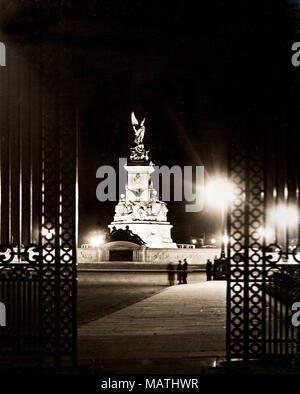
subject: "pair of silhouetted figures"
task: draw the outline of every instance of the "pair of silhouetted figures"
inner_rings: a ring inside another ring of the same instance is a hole
[[[214,262],[213,262],[209,259],[207,260],[206,267],[206,273],[207,281],[214,280],[216,279],[218,269],[220,264],[220,260],[217,255],[216,257],[215,255]]]
[[[178,284],[187,284],[188,268],[188,264],[186,259],[184,259],[183,265],[181,260],[180,259],[177,266],[176,269],[172,263],[171,263],[167,266],[168,274],[168,278],[170,286],[174,285],[175,281],[175,275],[177,272],[177,278]]]
[[[215,256],[214,261],[213,263],[210,259],[207,260],[206,267],[206,273],[207,281],[219,279],[224,279],[226,278],[227,266],[227,260],[224,255],[221,255],[221,257]]]
[[[146,243],[138,236],[139,235],[133,233],[130,229],[128,225],[123,229],[118,229],[114,226],[110,234],[109,235],[109,240],[112,241],[127,241],[135,243],[142,245]]]

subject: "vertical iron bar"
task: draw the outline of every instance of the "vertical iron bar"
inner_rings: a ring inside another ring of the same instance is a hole
[[[39,173],[41,187],[41,191],[40,198],[38,202],[39,210],[39,218],[38,222],[39,226],[38,231],[38,235],[40,251],[41,254],[39,263],[38,300],[38,313],[39,328],[38,332],[39,340],[39,363],[42,367],[44,360],[43,348],[44,342],[43,313],[43,299],[44,277],[43,273],[44,253],[43,239],[42,235],[43,217],[44,211],[45,189],[45,126],[43,120],[45,113],[45,101],[42,87],[44,80],[44,76],[40,70],[39,77],[39,97],[41,112],[41,123],[40,132],[37,134],[40,136],[41,146],[39,151],[40,175]],[[42,47],[40,43],[39,50],[39,56],[41,61],[43,57]]]
[[[73,238],[73,247],[72,278],[72,287],[73,295],[72,300],[73,304],[72,311],[72,328],[73,342],[72,340],[73,366],[76,367],[78,361],[77,346],[77,294],[77,257],[78,235],[78,219],[79,211],[78,213],[79,193],[79,166],[78,168],[79,160],[78,144],[79,126],[79,110],[77,105],[76,107],[76,112],[74,140],[74,144],[75,158],[73,158],[75,164],[74,173],[75,171],[74,178],[75,194],[73,211],[74,209]]]
[[[11,245],[12,239],[12,229],[11,224],[12,212],[12,208],[11,187],[12,189],[11,180],[12,180],[11,173],[11,136],[10,119],[9,115],[10,113],[11,95],[9,94],[11,86],[10,85],[10,66],[8,69],[8,75],[7,80],[8,84],[7,88],[8,98],[8,112],[7,110],[8,120],[7,126],[8,132],[8,224],[7,243]]]
[[[274,314],[273,337],[273,344],[274,342],[273,348],[274,354],[277,355],[278,345],[278,289],[278,277],[276,278],[274,282]],[[275,206],[276,210],[279,204],[279,165],[278,167],[279,159],[279,154],[278,137],[276,134],[275,151],[275,188],[276,192],[275,199]],[[277,218],[275,218],[275,242],[277,245],[279,241],[278,232],[278,227]]]
[[[229,364],[231,360],[231,249],[230,245],[231,227],[231,205],[227,211],[227,232],[229,236],[229,241],[227,247],[227,267],[226,280],[227,278],[226,289],[226,359]],[[231,180],[232,172],[231,166],[232,148],[232,143],[230,138],[227,138],[227,141],[229,141],[228,152],[228,164],[227,164],[229,173],[229,177]]]
[[[4,125],[3,118],[4,110],[4,106],[3,102],[5,95],[2,95],[3,98],[0,102],[0,125],[1,129],[0,134],[0,244],[2,244],[2,228],[3,224],[2,217],[2,192],[3,194],[2,184],[3,180],[2,179],[2,170],[3,162],[2,164],[3,157],[2,159],[3,142],[4,138],[3,133]],[[2,71],[3,67],[0,67],[0,84],[1,90],[4,89],[4,85],[3,80],[4,82],[4,76]],[[3,296],[2,299],[4,299]]]
[[[31,118],[31,107],[32,103],[31,92],[31,67],[29,64],[28,71],[28,97],[29,101],[28,110],[28,162],[29,184],[29,201],[28,208],[29,210],[28,229],[29,234],[28,239],[28,243],[33,243],[33,168],[32,141]]]
[[[283,308],[284,309],[282,319],[283,317],[284,325],[285,349],[285,354],[288,355],[289,325],[289,316],[288,305],[287,305],[290,291],[291,290],[287,289],[285,283],[283,283],[282,288],[284,298],[283,303],[284,303]],[[292,192],[292,186],[291,181],[292,183],[291,175],[292,171],[291,167],[291,159],[289,154],[288,149],[287,135],[285,132],[285,142],[286,166],[286,185],[287,189],[286,204],[288,210],[290,208]],[[289,243],[290,237],[289,230],[291,224],[287,223],[286,230],[286,250],[287,264],[289,264]],[[289,275],[289,271],[287,271],[286,274]]]
[[[19,205],[18,210],[19,208],[18,223],[18,248],[20,252],[22,249],[22,183],[23,179],[22,160],[22,134],[23,128],[22,130],[21,113],[21,73],[19,48],[17,47],[17,81],[18,103],[18,117],[17,115],[18,123],[18,146],[19,156],[18,154],[19,160]]]
[[[263,146],[262,150],[263,158],[263,182],[262,189],[263,197],[262,195],[263,201],[263,225],[264,233],[262,239],[262,351],[264,357],[266,354],[266,310],[267,306],[266,301],[266,283],[267,279],[266,264],[266,223],[267,201],[267,193],[268,187],[267,174],[268,146],[269,133],[267,131],[267,135],[264,135],[263,140]]]
[[[250,183],[249,174],[249,146],[247,146],[245,150],[245,209],[244,216],[245,220],[244,225],[244,237],[245,235],[244,244],[244,361],[248,363],[249,357],[249,216],[250,194],[249,181]]]
[[[62,131],[60,125],[57,128],[56,138],[58,142],[58,158],[57,163],[50,163],[51,167],[55,165],[55,182],[57,182],[57,186],[54,192],[54,197],[53,202],[56,208],[54,212],[54,226],[55,232],[54,236],[55,250],[55,277],[54,282],[55,290],[54,288],[55,298],[55,308],[54,312],[55,316],[55,366],[58,368],[61,362],[60,341],[61,332],[60,331],[60,272],[60,255],[61,251],[60,246],[61,237],[60,230],[61,232],[60,219],[61,215],[62,183],[62,171],[61,167],[62,157]],[[59,121],[59,107],[60,103],[55,100],[55,113],[57,121]]]

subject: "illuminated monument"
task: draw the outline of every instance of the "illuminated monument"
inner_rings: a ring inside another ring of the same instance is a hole
[[[148,151],[145,150],[143,140],[145,131],[144,120],[139,124],[133,112],[130,119],[136,136],[134,140],[136,146],[130,149],[131,151],[129,163],[124,167],[127,172],[127,181],[125,195],[121,195],[119,202],[115,208],[115,213],[113,222],[109,226],[111,232],[117,229],[128,229],[133,233],[138,235],[145,243],[148,248],[178,248],[171,238],[171,228],[173,227],[167,220],[167,210],[166,203],[159,200],[152,184],[151,175],[154,170],[153,162],[149,162]]]

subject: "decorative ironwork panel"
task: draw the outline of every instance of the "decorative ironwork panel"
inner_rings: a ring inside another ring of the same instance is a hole
[[[61,84],[56,91],[46,88],[43,95],[44,103],[43,107],[42,160],[43,164],[42,181],[42,214],[41,218],[43,263],[42,316],[41,321],[43,329],[42,347],[45,354],[54,359],[56,364],[60,364],[62,360],[71,357],[73,361],[76,360],[76,251],[77,225],[77,165],[76,114],[75,105],[68,97],[61,94]],[[62,52],[64,48],[60,46],[58,51]]]
[[[298,288],[296,279],[299,274],[298,259],[299,232],[294,232],[296,239],[295,246],[291,245],[291,222],[287,216],[293,199],[297,200],[297,176],[291,177],[289,173],[289,161],[280,176],[278,163],[279,157],[276,153],[275,138],[269,139],[268,136],[249,141],[236,135],[232,140],[230,156],[230,176],[235,188],[235,197],[228,215],[228,230],[229,236],[228,255],[229,259],[227,301],[227,360],[241,359],[245,361],[270,357],[292,356],[296,350],[296,340],[294,328],[291,323],[292,303],[297,300],[293,291]],[[285,227],[280,233],[279,226]],[[282,209],[284,216],[280,216]]]
[[[245,250],[245,241],[246,237],[245,232],[245,196],[246,190],[245,151],[242,141],[237,139],[232,141],[231,152],[230,160],[231,179],[235,186],[235,198],[232,205],[232,210],[228,222],[231,248],[228,249],[229,264],[228,275],[227,300],[227,350],[228,358],[239,358],[244,352],[244,348],[246,340],[246,336],[244,324],[246,317],[246,312],[244,306],[244,301],[247,290],[244,285],[245,281],[245,266],[244,262]]]
[[[76,104],[72,101],[70,92],[58,79],[59,73],[50,70],[65,66],[57,63],[57,59],[69,58],[61,44],[56,47],[57,56],[48,56],[54,48],[28,48],[17,45],[8,49],[7,69],[0,73],[0,84],[5,92],[0,112],[1,117],[0,192],[1,223],[0,268],[0,301],[6,305],[7,315],[7,327],[0,327],[0,353],[2,357],[27,356],[42,364],[59,366],[64,363],[76,363],[76,253],[77,231],[77,173]],[[30,55],[38,57],[43,68],[33,69],[25,57]]]

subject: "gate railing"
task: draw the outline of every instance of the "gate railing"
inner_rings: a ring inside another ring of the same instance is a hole
[[[59,54],[56,58],[48,54],[54,49],[49,45],[31,45],[7,43],[7,66],[0,69],[0,86],[2,93],[0,108],[0,274],[0,300],[6,307],[6,327],[0,327],[0,359],[11,359],[21,355],[34,359],[32,363],[53,366],[76,363],[77,338],[76,319],[76,285],[77,221],[77,116],[76,105],[70,97],[62,94],[65,90],[59,73],[48,71],[57,68],[65,69],[64,62],[71,58],[64,52],[67,49],[58,43],[56,50]],[[35,59],[34,65],[27,59]]]
[[[254,136],[252,140],[236,135],[231,142],[230,163],[230,177],[235,189],[235,196],[228,213],[227,231],[229,236],[228,251],[229,259],[227,297],[227,360],[231,361],[236,359],[247,361],[253,359],[280,358],[284,357],[293,358],[297,351],[297,330],[292,324],[292,304],[300,300],[298,288],[300,283],[299,278],[300,263],[299,246],[299,169],[293,162],[293,152],[288,156],[284,136]]]

